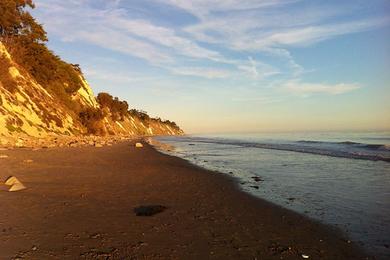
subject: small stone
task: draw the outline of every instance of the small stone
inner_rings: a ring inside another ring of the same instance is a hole
[[[27,159],[22,162],[26,163],[32,163],[34,161],[31,159]]]
[[[136,215],[137,216],[152,216],[161,212],[162,212],[167,209],[167,207],[160,205],[149,205],[145,206],[141,206],[134,208],[134,212]]]
[[[10,187],[8,191],[10,192],[14,192],[19,191],[26,189],[26,187],[21,183],[17,183],[15,184]]]
[[[307,259],[309,258],[309,256],[304,254],[302,254],[302,258]]]
[[[0,139],[0,145],[4,145],[2,146],[8,145],[9,141],[4,139]]]
[[[90,238],[95,239],[99,238],[102,236],[98,233],[96,233],[91,235],[90,234]]]
[[[14,176],[10,176],[5,180],[4,184],[8,186],[11,186],[17,184],[21,184],[21,182]]]
[[[143,144],[138,142],[135,144],[136,149],[137,148],[142,148],[143,146]]]
[[[0,159],[4,159],[10,157],[7,155],[2,154],[1,156],[0,154]]]
[[[76,147],[78,142],[77,141],[73,141],[67,144],[69,145],[67,146],[72,147]]]
[[[99,148],[103,147],[103,145],[99,143],[95,143],[95,145],[94,146]]]
[[[22,139],[18,139],[15,144],[16,147],[23,147],[24,145],[24,141]]]
[[[258,176],[252,176],[254,177],[250,177],[256,182],[259,182],[264,180],[262,179]]]
[[[32,249],[34,251],[38,250],[37,249],[37,246],[33,246]]]

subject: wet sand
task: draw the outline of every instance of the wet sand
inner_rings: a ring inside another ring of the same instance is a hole
[[[24,148],[0,151],[6,158],[0,159],[0,181],[11,175],[17,176],[28,188],[19,192],[5,192],[5,186],[0,185],[0,259],[22,258],[27,259],[252,259],[305,259],[302,254],[310,259],[366,259],[364,252],[348,241],[337,231],[270,203],[253,197],[239,190],[233,179],[219,173],[211,172],[192,165],[181,159],[161,154],[148,145],[137,149],[132,142],[123,142],[112,146],[94,147],[49,148],[35,151]],[[167,207],[164,211],[152,216],[136,216],[134,208],[143,205],[161,205]]]

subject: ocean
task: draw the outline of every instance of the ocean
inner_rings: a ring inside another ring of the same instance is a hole
[[[341,229],[350,240],[359,244],[378,259],[389,259],[390,253],[390,132],[361,133],[333,132],[317,133],[288,133],[224,134],[172,137],[154,137],[152,143],[162,152],[183,158],[196,165],[234,177],[242,190],[256,196],[305,215],[321,222]]]

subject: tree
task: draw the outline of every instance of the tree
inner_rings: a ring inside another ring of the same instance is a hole
[[[104,92],[102,92],[97,95],[97,100],[101,107],[106,107],[111,108],[112,106],[113,101],[113,97],[109,94]]]
[[[42,25],[38,24],[32,16],[25,9],[26,7],[35,8],[35,6],[32,0],[0,0],[0,39],[5,42],[10,41],[16,36],[21,37],[25,40],[36,42],[43,42],[47,41],[47,37]]]

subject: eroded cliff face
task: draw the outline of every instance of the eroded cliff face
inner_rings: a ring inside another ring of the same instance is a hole
[[[28,73],[22,67],[15,63],[5,46],[0,41],[0,136],[11,137],[31,137],[44,138],[50,136],[80,136],[88,134],[88,130],[81,122],[77,112],[76,112],[61,102],[55,95],[51,94]],[[129,136],[144,135],[178,135],[183,134],[182,130],[178,128],[160,121],[152,120],[143,120],[134,116],[128,115],[118,120],[114,120],[109,113],[105,113],[103,119],[99,120],[102,128],[105,135]],[[89,108],[100,109],[99,105],[90,87],[82,75],[80,74],[83,83],[76,93],[72,94],[71,98],[78,107],[82,109]]]

